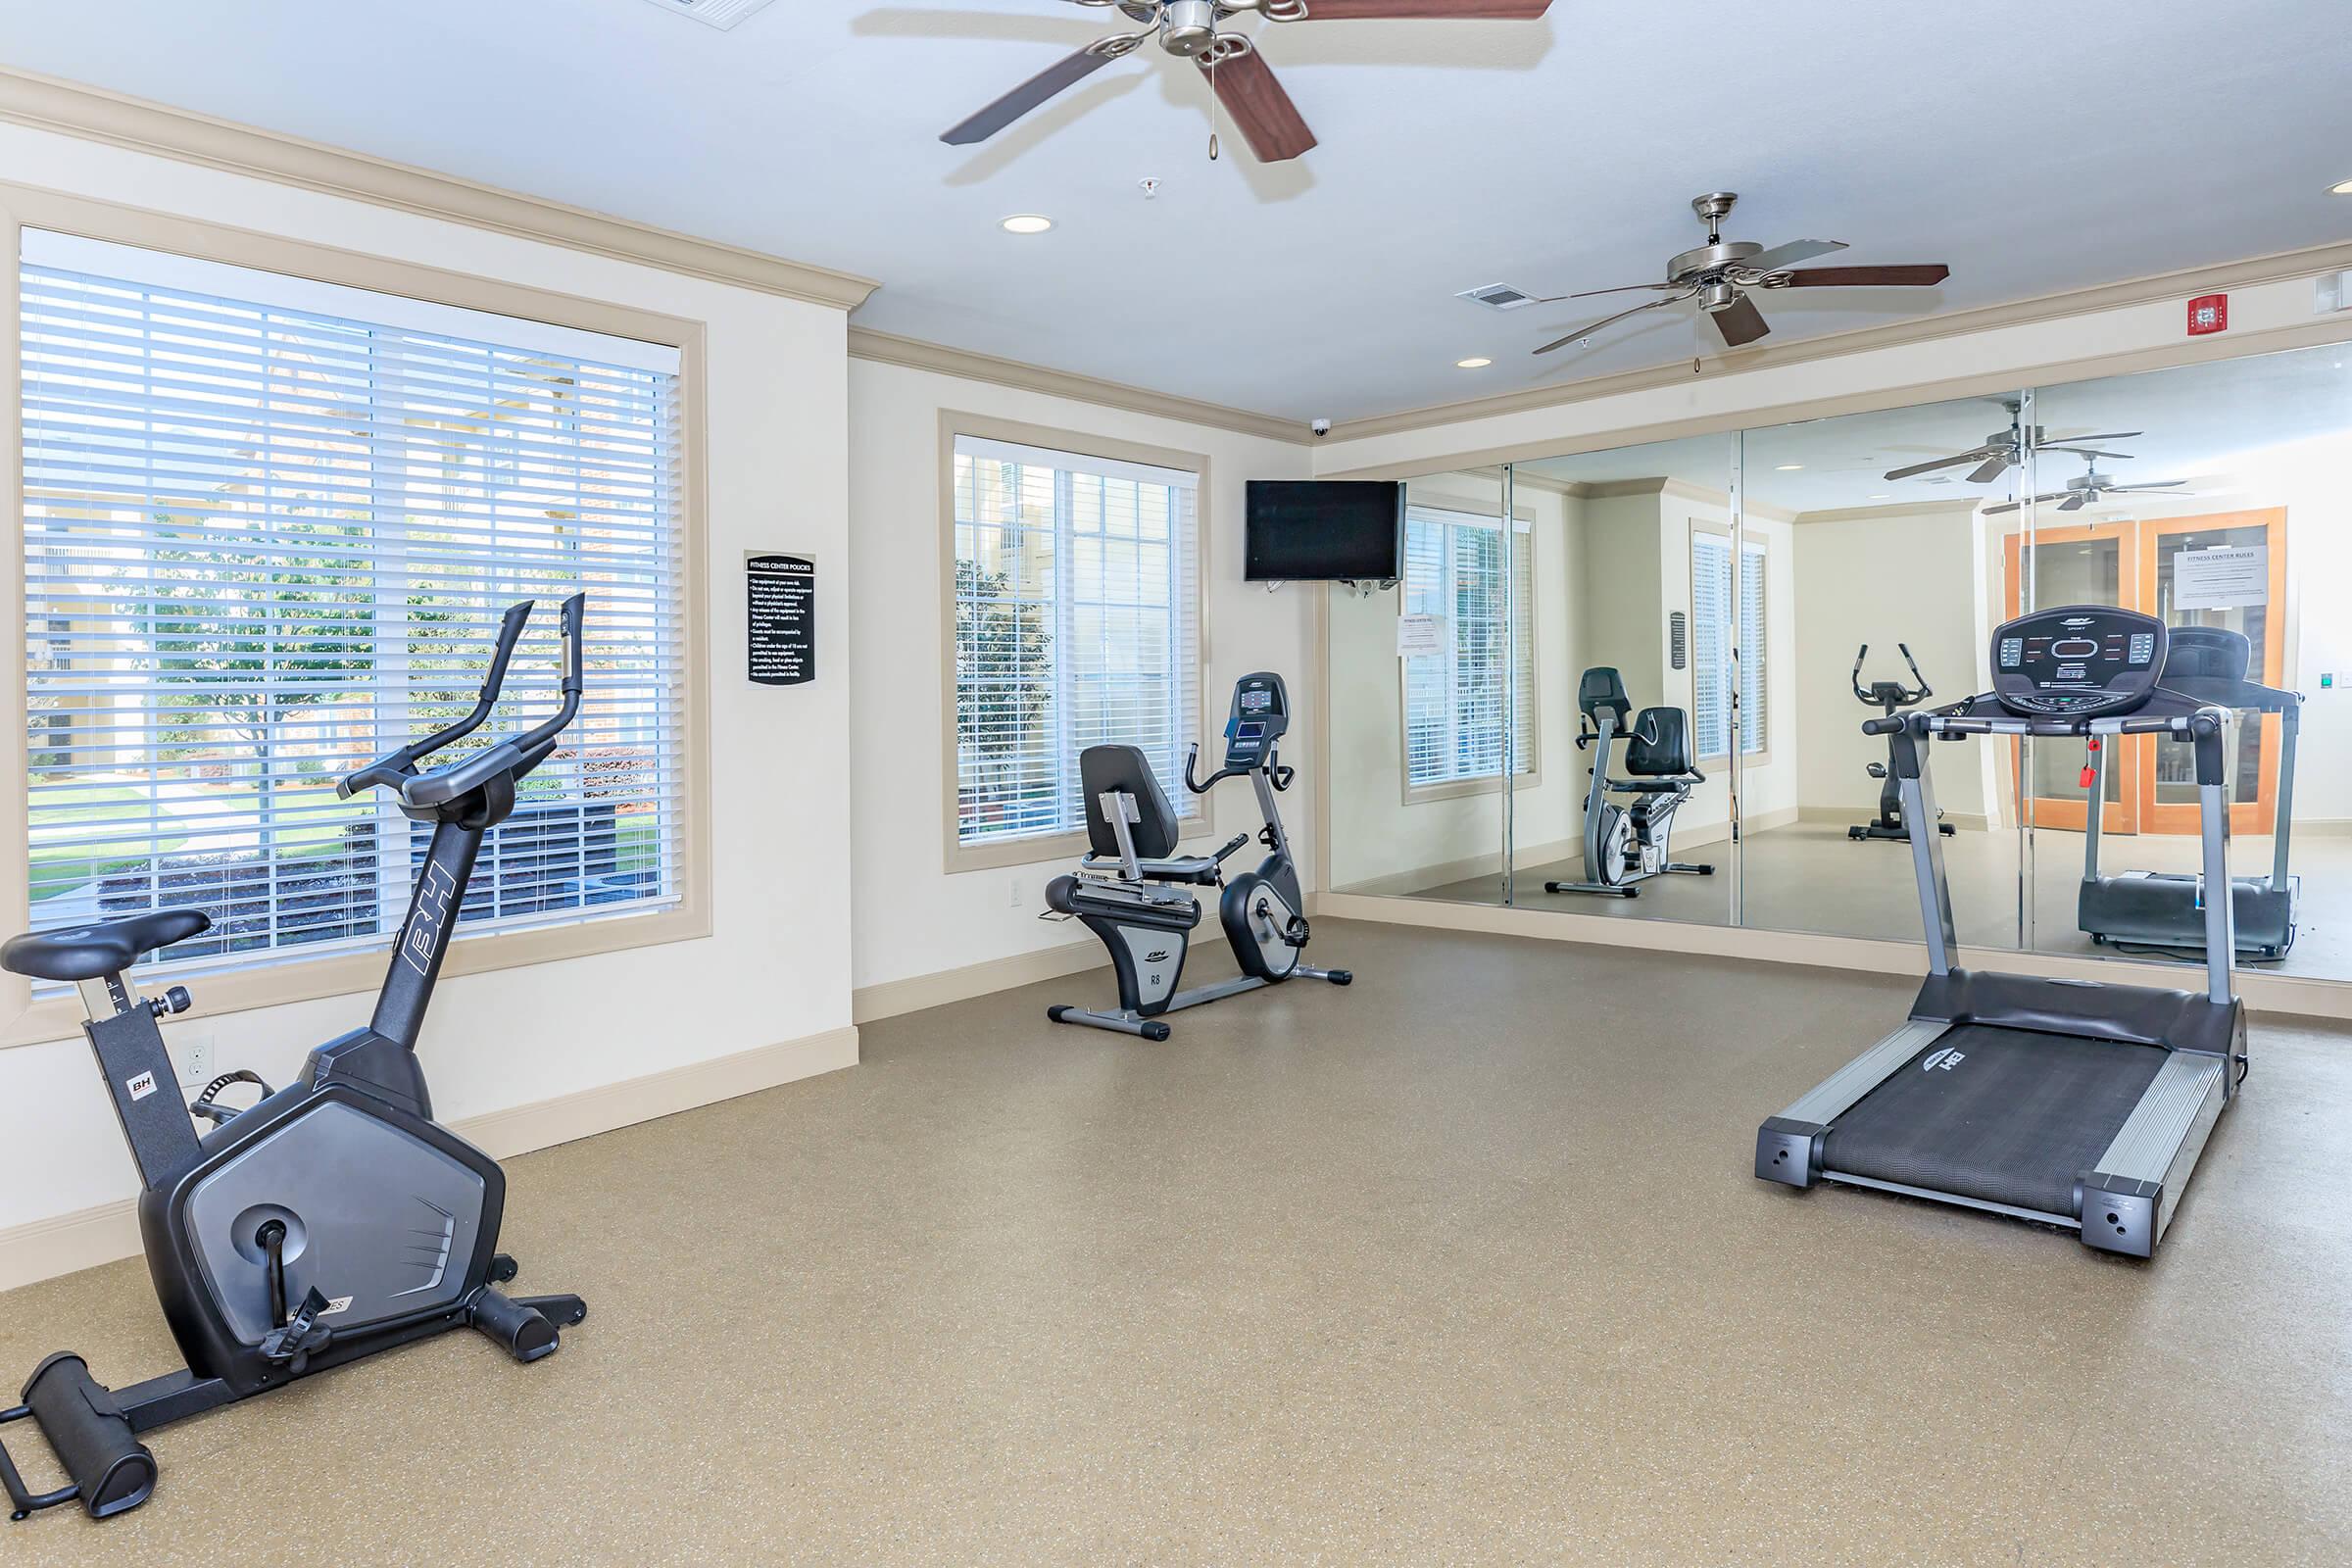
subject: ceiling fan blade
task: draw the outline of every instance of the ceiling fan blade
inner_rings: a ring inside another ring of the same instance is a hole
[[[1551,0],[1306,0],[1306,20],[1436,19],[1537,20],[1545,14]]]
[[[1889,481],[1921,475],[1938,469],[1980,461],[1989,449],[1980,448],[1971,451],[1888,470],[1882,476]]]
[[[1027,80],[946,132],[939,138],[949,145],[968,145],[984,141],[1108,63],[1110,57],[1082,49]]]
[[[2059,504],[2056,510],[2066,512],[2081,510],[2090,498],[2087,492],[2076,491]]]
[[[1762,252],[1738,265],[1763,272],[1772,272],[1800,262],[1849,248],[1846,242],[1807,239],[1800,239]]]
[[[1751,298],[1742,294],[1733,305],[1719,312],[1710,313],[1716,327],[1728,347],[1736,348],[1745,346],[1768,334],[1771,329]]]
[[[1640,291],[1672,291],[1688,286],[1675,281],[1642,283],[1597,290],[1580,291],[1569,295],[1555,297],[1539,303],[1554,303],[1562,300],[1596,296],[1621,292]]]
[[[2132,460],[2132,454],[2111,451],[2090,449],[2072,445],[2045,445],[2036,446],[2036,452],[2041,454],[2054,453],[2067,453],[2084,457],[2093,463],[2105,459]]]
[[[1213,65],[1201,64],[1200,69],[1208,76],[1217,97],[1260,162],[1275,163],[1295,159],[1317,145],[1317,139],[1263,58],[1253,50]]]
[[[2157,481],[2106,487],[2110,493],[2124,493],[2180,487],[2189,481],[2183,480]]]
[[[1980,484],[1990,482],[2000,476],[2012,464],[2012,456],[2006,452],[1997,452],[1967,476],[1968,482]]]
[[[2061,491],[2036,495],[2024,500],[2001,503],[1988,506],[1982,509],[1984,514],[2007,513],[2019,510],[2030,502],[2036,504],[2060,500],[2073,492]]]
[[[1909,286],[1922,287],[1939,284],[1949,277],[1950,270],[1945,264],[1818,268],[1789,272],[1783,286],[1797,287],[1832,286]]]
[[[1536,355],[1548,354],[1586,337],[1616,322],[1650,310],[1677,303],[1689,295],[1685,294],[1651,300],[1607,318],[1592,322],[1535,350]]]
[[[2143,431],[2095,433],[2091,434],[2053,435],[2042,444],[2045,450],[2055,447],[2063,448],[2087,446],[2109,441],[2126,439],[2141,435]]]

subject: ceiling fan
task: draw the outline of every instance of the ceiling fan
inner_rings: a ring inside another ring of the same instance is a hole
[[[2084,475],[2069,480],[2063,490],[2033,496],[2030,500],[2035,504],[2057,502],[2056,511],[2066,512],[2078,511],[2108,496],[2149,491],[2175,490],[2188,481],[2178,480],[2121,484],[2096,469],[2097,455],[2089,457]],[[2014,501],[1983,508],[1986,514],[2019,511],[2027,502]]]
[[[1173,56],[1193,60],[1207,77],[1215,96],[1261,163],[1295,160],[1318,142],[1248,33],[1221,28],[1233,17],[1253,12],[1272,24],[1371,19],[1459,19],[1537,20],[1544,15],[1551,0],[1070,0],[1072,4],[1116,9],[1138,25],[1136,30],[1103,36],[1021,84],[942,134],[941,141],[955,146],[984,141],[1108,63],[1152,42]]]
[[[1795,240],[1768,250],[1752,242],[1722,240],[1719,226],[1739,199],[1734,192],[1714,192],[1694,198],[1690,205],[1707,228],[1706,244],[1673,257],[1666,265],[1666,280],[1581,292],[1538,301],[1546,304],[1603,294],[1642,290],[1658,291],[1660,297],[1581,327],[1535,350],[1537,355],[1549,354],[1630,317],[1695,298],[1728,347],[1741,347],[1765,336],[1771,330],[1747,291],[1790,287],[1936,286],[1949,277],[1949,268],[1941,264],[1829,268],[1788,270],[1790,265],[1848,248],[1844,242],[1808,239]]]
[[[1965,464],[1977,465],[1966,477],[1969,483],[1989,483],[2011,467],[2022,466],[2027,434],[2019,421],[2022,416],[2022,404],[2015,400],[2003,400],[2012,419],[2009,428],[1989,434],[1982,445],[1963,452],[1886,471],[1884,476],[1886,480],[1899,480]],[[2100,458],[2129,458],[2129,454],[2093,450],[2095,444],[2137,436],[2144,432],[2112,432],[2052,438],[2037,424],[2031,434],[2034,452],[2065,452],[2094,461]]]

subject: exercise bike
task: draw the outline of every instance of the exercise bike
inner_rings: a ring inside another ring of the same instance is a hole
[[[1880,708],[1889,719],[1900,710],[1921,704],[1934,694],[1904,643],[1897,645],[1917,686],[1908,689],[1899,681],[1874,681],[1866,691],[1859,679],[1869,645],[1862,643],[1848,680],[1856,697],[1866,706]],[[1909,839],[1901,813],[1901,801],[1897,778],[1892,768],[1894,741],[1889,734],[1889,761],[1866,763],[1869,776],[1882,782],[1878,814],[1871,822],[1848,826],[1847,835],[1853,841]],[[1942,820],[1939,808],[1937,828],[1943,836],[1954,836],[1955,826]]]
[[[1585,671],[1579,681],[1578,704],[1582,722],[1575,742],[1579,750],[1597,749],[1585,803],[1584,849],[1585,882],[1545,881],[1544,891],[1636,898],[1640,882],[1664,874],[1713,875],[1713,864],[1673,861],[1669,851],[1673,817],[1704,776],[1693,765],[1687,714],[1675,707],[1651,707],[1629,718],[1630,701],[1618,669],[1601,665]],[[1610,777],[1610,746],[1625,739],[1625,778]],[[1611,791],[1632,798],[1624,806],[1608,798]]]
[[[498,1289],[518,1267],[496,1248],[504,1199],[504,1173],[492,1158],[435,1121],[415,1046],[485,834],[514,808],[517,784],[548,759],[582,702],[582,595],[561,607],[564,661],[559,710],[528,731],[427,768],[416,764],[479,727],[490,716],[532,605],[507,611],[476,705],[467,716],[347,776],[336,787],[340,799],[376,787],[396,792],[402,813],[434,829],[370,1023],[313,1050],[299,1081],[274,1092],[249,1071],[217,1079],[192,1105],[182,1105],[157,1020],[191,1005],[182,986],[144,998],[125,973],[144,955],[199,935],[212,923],[202,909],[162,909],[91,926],[16,936],[0,948],[0,965],[23,976],[75,985],[89,1016],[83,1027],[142,1180],[137,1211],[152,1281],[187,1368],[117,1391],[96,1383],[82,1357],[67,1351],[43,1359],[0,1422],[34,1421],[73,1484],[36,1496],[0,1446],[0,1474],[17,1519],[73,1501],[100,1520],[136,1508],[153,1494],[158,1464],[140,1435],[378,1351],[463,1326],[480,1331],[520,1362],[537,1361],[560,1348],[560,1328],[582,1322],[587,1306],[574,1295],[510,1298]],[[233,1110],[217,1097],[240,1081],[261,1087],[259,1102]],[[199,1137],[193,1116],[215,1123]]]
[[[1279,762],[1276,749],[1291,720],[1286,688],[1279,674],[1259,671],[1239,681],[1229,711],[1224,764],[1205,781],[1196,778],[1199,746],[1188,752],[1184,784],[1193,795],[1205,796],[1225,778],[1248,775],[1265,821],[1256,838],[1270,853],[1257,866],[1226,880],[1222,863],[1251,840],[1240,833],[1210,856],[1179,857],[1179,820],[1142,750],[1125,744],[1089,747],[1079,759],[1091,850],[1077,873],[1055,877],[1047,887],[1048,918],[1077,918],[1104,944],[1111,956],[1120,1003],[1116,1011],[1058,1004],[1048,1007],[1049,1019],[1166,1041],[1172,1031],[1160,1015],[1297,978],[1320,978],[1342,987],[1352,983],[1350,971],[1310,966],[1302,957],[1310,936],[1301,889],[1275,797],[1292,784],[1296,770]],[[1242,975],[1179,993],[1191,933],[1200,923],[1201,907],[1190,888],[1222,886],[1218,913]]]

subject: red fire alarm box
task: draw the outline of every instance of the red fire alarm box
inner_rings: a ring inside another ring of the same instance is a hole
[[[2187,334],[2192,336],[2210,334],[2226,330],[2229,324],[2228,294],[2212,294],[2193,299],[2187,304],[2186,326]]]

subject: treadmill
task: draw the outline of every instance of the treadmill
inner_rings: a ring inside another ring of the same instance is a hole
[[[1904,1024],[1760,1127],[1753,1168],[1757,1177],[1803,1189],[1825,1180],[1948,1202],[2072,1229],[2092,1249],[2151,1257],[2212,1131],[2245,1075],[2244,1004],[2232,992],[2232,899],[2202,899],[2207,983],[2204,992],[1956,969],[1953,914],[1927,757],[1930,739],[1991,735],[2102,738],[2149,732],[2193,744],[2201,815],[2203,886],[2228,886],[2228,805],[2223,779],[2227,709],[2159,686],[2169,633],[2155,616],[2087,605],[2037,612],[2005,623],[1994,632],[1994,690],[1946,707],[1870,718],[1864,730],[1889,738],[1922,909],[1930,972]]]
[[[2245,634],[2220,627],[2172,627],[2161,682],[2166,689],[2227,709],[2277,713],[2281,727],[2279,773],[2272,865],[2266,876],[2231,879],[2235,940],[2241,960],[2270,962],[2284,958],[2296,935],[2299,878],[2289,875],[2289,845],[2301,695],[2247,680],[2252,646]],[[2101,875],[2101,813],[2093,808],[2087,815],[2084,872],[2079,895],[2078,924],[2095,943],[2129,951],[2145,948],[2161,956],[2193,956],[2205,938],[2199,876],[2139,870]],[[2108,752],[2103,748],[2090,753],[2090,802],[2104,800]]]

